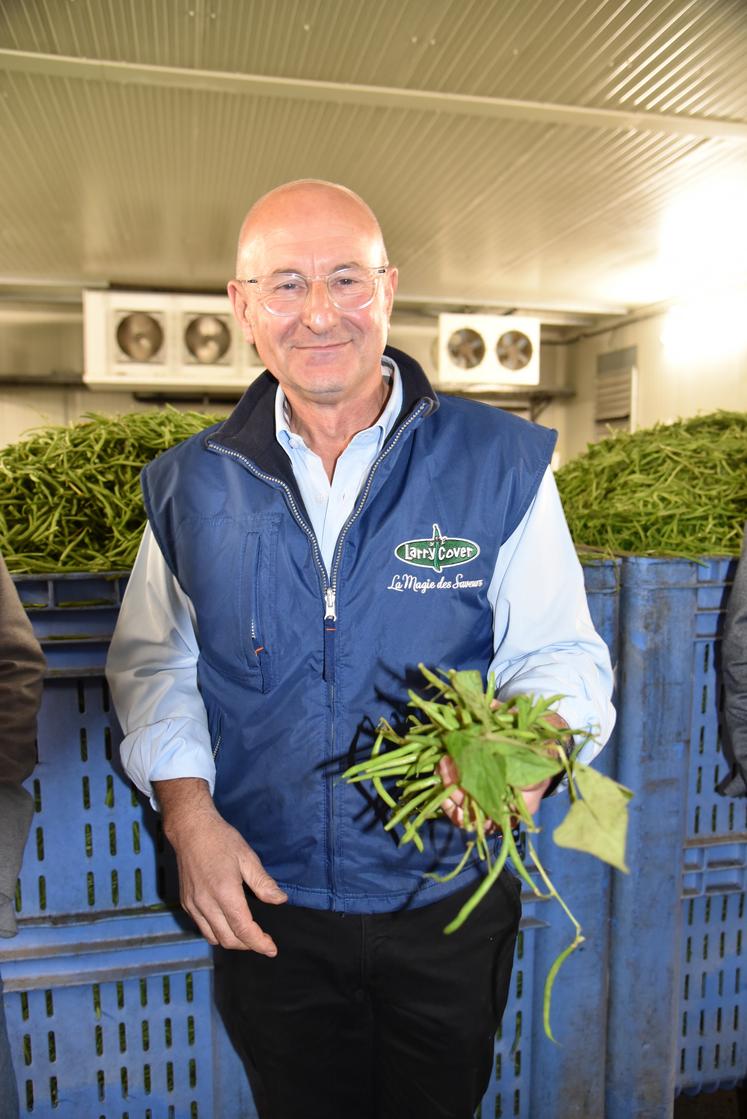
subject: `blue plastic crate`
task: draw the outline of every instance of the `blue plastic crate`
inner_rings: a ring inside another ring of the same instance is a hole
[[[38,723],[38,765],[26,785],[33,796],[36,808],[17,891],[18,919],[53,919],[110,914],[162,904],[178,904],[178,887],[173,855],[164,839],[157,816],[147,808],[120,769],[117,748],[119,733],[103,675],[74,675],[57,672],[46,681]]]
[[[218,1116],[234,1119],[256,1119],[256,1113],[242,1069],[214,1007],[212,953],[205,941],[183,931],[168,912],[81,925],[28,927],[0,955],[5,990],[4,1003],[20,1098],[21,1115],[42,1119],[212,1119]]]
[[[606,1119],[666,1119],[676,1092],[730,1087],[747,1074],[747,988],[741,963],[744,908],[744,866],[747,844],[744,802],[721,797],[715,789],[727,771],[718,740],[717,645],[731,572],[729,560],[712,560],[703,565],[686,561],[633,558],[623,561],[620,606],[620,645],[621,653],[617,777],[637,792],[632,807],[628,849],[632,875],[613,879],[607,1067]]]
[[[679,1049],[676,1068],[676,1090],[689,1092],[732,1087],[747,1075],[747,983],[743,974],[747,848],[747,798],[725,798],[716,790],[729,772],[719,737],[719,641],[733,562],[722,559],[698,571],[690,717],[691,724],[686,823],[683,851],[683,919],[679,987]]]
[[[612,870],[592,857],[554,846],[552,832],[569,808],[565,793],[544,802],[538,817],[542,830],[537,839],[538,854],[557,889],[581,924],[586,939],[560,970],[553,993],[551,1023],[557,1046],[544,1035],[542,1007],[545,980],[554,958],[573,940],[573,928],[556,902],[539,900],[527,890],[522,897],[524,910],[509,999],[495,1047],[495,1073],[481,1106],[480,1119],[535,1119],[542,1115],[558,1119],[601,1119],[604,1113],[607,987]],[[611,650],[613,664],[617,659],[619,561],[607,561],[584,566],[585,583],[593,622]],[[614,735],[594,765],[609,775],[615,770],[616,739]]]
[[[27,610],[46,657],[48,676],[77,676],[102,673],[108,647],[128,578],[128,572],[113,572],[98,574],[74,573],[59,575],[14,575],[13,579],[20,598]]]
[[[50,1065],[42,1010],[37,1038],[23,1022],[32,990],[46,990],[71,1013],[83,1012],[104,986],[114,1001],[149,976],[193,975],[199,959],[202,1013],[213,1015],[209,950],[178,911],[151,915],[154,907],[175,906],[178,892],[173,858],[153,814],[122,775],[116,754],[118,732],[102,671],[126,578],[119,576],[23,578],[16,583],[52,664],[39,719],[39,765],[29,783],[37,809],[19,887],[18,915],[22,930],[14,951],[0,957],[8,986],[9,1018],[15,1040],[22,1100],[30,1081],[37,1115],[62,1115],[60,1077]],[[505,1115],[528,1119],[546,1113],[556,1119],[599,1119],[603,1101],[610,871],[591,858],[555,849],[549,836],[568,806],[563,796],[543,806],[538,849],[555,883],[583,925],[587,941],[566,964],[556,986],[552,1024],[560,1046],[548,1042],[542,1028],[542,992],[549,965],[571,938],[571,927],[558,906],[527,896],[510,997],[495,1050],[495,1075],[481,1107],[482,1119]],[[149,1063],[140,1051],[133,1066],[110,1044],[104,1064],[94,1062],[89,1040],[79,1040],[87,1055],[70,1054],[83,1070],[97,1068],[95,1084],[89,1071],[64,1091],[84,1114],[151,1119],[174,1107],[176,1119],[189,1115],[185,1101],[145,1098],[146,1064],[152,1093],[154,1067],[164,1068],[165,1055]],[[584,568],[593,621],[616,655],[619,563],[607,562]],[[239,1101],[224,1095],[220,1119],[255,1116],[242,1071],[232,1077],[244,1094]],[[144,938],[133,963],[118,947],[107,947],[106,937],[123,938],[128,926]],[[213,1045],[226,1068],[236,1060],[218,1021]],[[136,1015],[132,1023],[115,1018],[127,1038],[143,1028],[133,996],[125,1004]],[[32,985],[17,961],[30,953],[41,968]],[[614,740],[600,757],[600,767],[609,772],[614,765]],[[26,1036],[31,1037],[34,1070],[25,1066]],[[82,962],[67,954],[71,944],[84,953]],[[579,1061],[584,1061],[584,1081],[578,1079]],[[105,1099],[96,1099],[103,1078]],[[157,920],[158,936],[149,923]]]

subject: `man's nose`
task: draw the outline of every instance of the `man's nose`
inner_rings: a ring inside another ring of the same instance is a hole
[[[308,280],[308,291],[301,316],[301,320],[305,326],[318,332],[328,330],[329,326],[337,322],[340,313],[331,300],[325,279],[315,279]]]

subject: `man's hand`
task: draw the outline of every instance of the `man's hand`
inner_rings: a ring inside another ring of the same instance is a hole
[[[154,791],[162,811],[164,831],[177,856],[181,904],[209,943],[231,949],[251,950],[272,957],[277,955],[277,946],[253,919],[245,898],[244,883],[263,902],[278,904],[287,901],[287,896],[266,872],[255,853],[236,830],[223,819],[215,808],[206,782],[195,777],[154,782]]]
[[[464,826],[463,804],[466,792],[461,788],[457,788],[449,798],[443,802],[442,809],[452,823],[459,827]],[[540,782],[521,790],[527,809],[532,816],[536,814],[542,799],[553,778],[548,778]],[[458,784],[459,774],[453,759],[447,756],[441,759],[438,768],[444,786]],[[569,727],[567,723],[557,712],[548,712],[545,716],[545,720],[561,732]],[[491,820],[486,820],[485,827],[486,834],[493,832],[497,825]],[[495,709],[500,706],[500,701],[494,700],[492,705]]]

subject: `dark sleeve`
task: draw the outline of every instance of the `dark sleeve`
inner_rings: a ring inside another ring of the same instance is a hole
[[[19,784],[31,774],[36,761],[36,720],[41,699],[45,659],[3,560],[0,556],[0,782]]]
[[[723,787],[723,792],[733,796],[747,796],[747,527],[745,541],[728,601],[722,645],[721,665],[724,688],[724,700],[723,719],[727,742],[733,758],[733,771],[729,780]]]

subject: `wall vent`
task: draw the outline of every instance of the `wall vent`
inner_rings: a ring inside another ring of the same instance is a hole
[[[636,427],[637,385],[637,346],[632,346],[620,350],[598,355],[596,364],[594,409],[595,439],[603,438],[613,430],[634,431]]]

